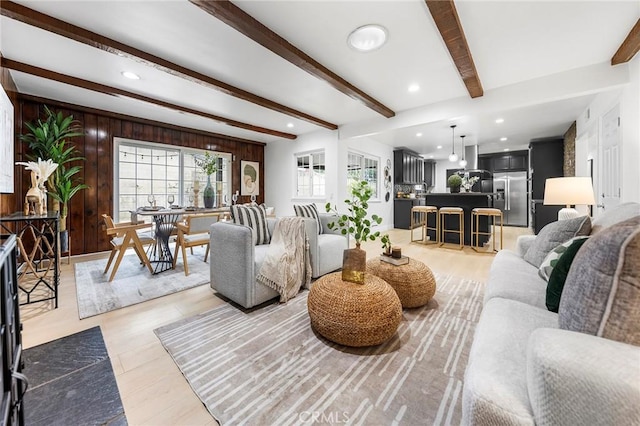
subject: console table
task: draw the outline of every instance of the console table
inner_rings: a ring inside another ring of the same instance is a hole
[[[18,287],[20,291],[19,298],[21,305],[53,300],[56,309],[58,305],[59,265],[60,260],[59,245],[59,216],[57,212],[49,212],[45,215],[24,215],[21,211],[7,216],[0,217],[0,232],[3,236],[7,234],[15,234],[17,239],[18,261]]]

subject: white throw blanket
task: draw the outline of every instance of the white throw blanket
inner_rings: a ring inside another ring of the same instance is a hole
[[[305,230],[304,219],[297,217],[285,217],[279,219],[276,224],[269,248],[257,277],[257,281],[281,293],[280,302],[284,302],[296,296],[302,286],[308,288],[311,278],[311,267],[309,253],[309,245]]]

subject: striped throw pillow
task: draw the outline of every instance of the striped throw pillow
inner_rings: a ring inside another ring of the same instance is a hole
[[[320,221],[319,214],[317,208],[315,204],[309,204],[307,205],[294,205],[294,210],[297,217],[311,218],[316,220],[317,230],[318,234],[322,234],[323,230],[322,225]]]
[[[267,223],[265,209],[261,206],[245,206],[233,205],[231,208],[231,214],[234,223],[245,225],[251,228],[252,232],[252,239],[254,245],[270,244],[271,237]]]

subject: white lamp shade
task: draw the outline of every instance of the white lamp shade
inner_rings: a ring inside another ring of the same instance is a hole
[[[558,178],[550,178],[545,181],[544,205],[564,205],[568,207],[571,205],[594,205],[595,201],[592,182],[590,177],[562,177]]]

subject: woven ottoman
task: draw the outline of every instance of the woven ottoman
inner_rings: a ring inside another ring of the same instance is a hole
[[[432,271],[423,263],[414,259],[409,259],[409,263],[397,266],[380,260],[378,257],[367,262],[367,272],[383,279],[395,290],[401,302],[403,308],[413,308],[422,306],[428,303],[434,295],[436,290],[436,283]]]
[[[378,345],[386,341],[394,335],[400,323],[402,316],[402,309],[401,304],[394,290],[383,280],[370,274],[365,274],[365,284],[359,284],[343,281],[341,277],[341,271],[320,277],[312,286],[308,298],[308,311],[312,327],[316,332],[329,340],[346,346],[357,347]]]

